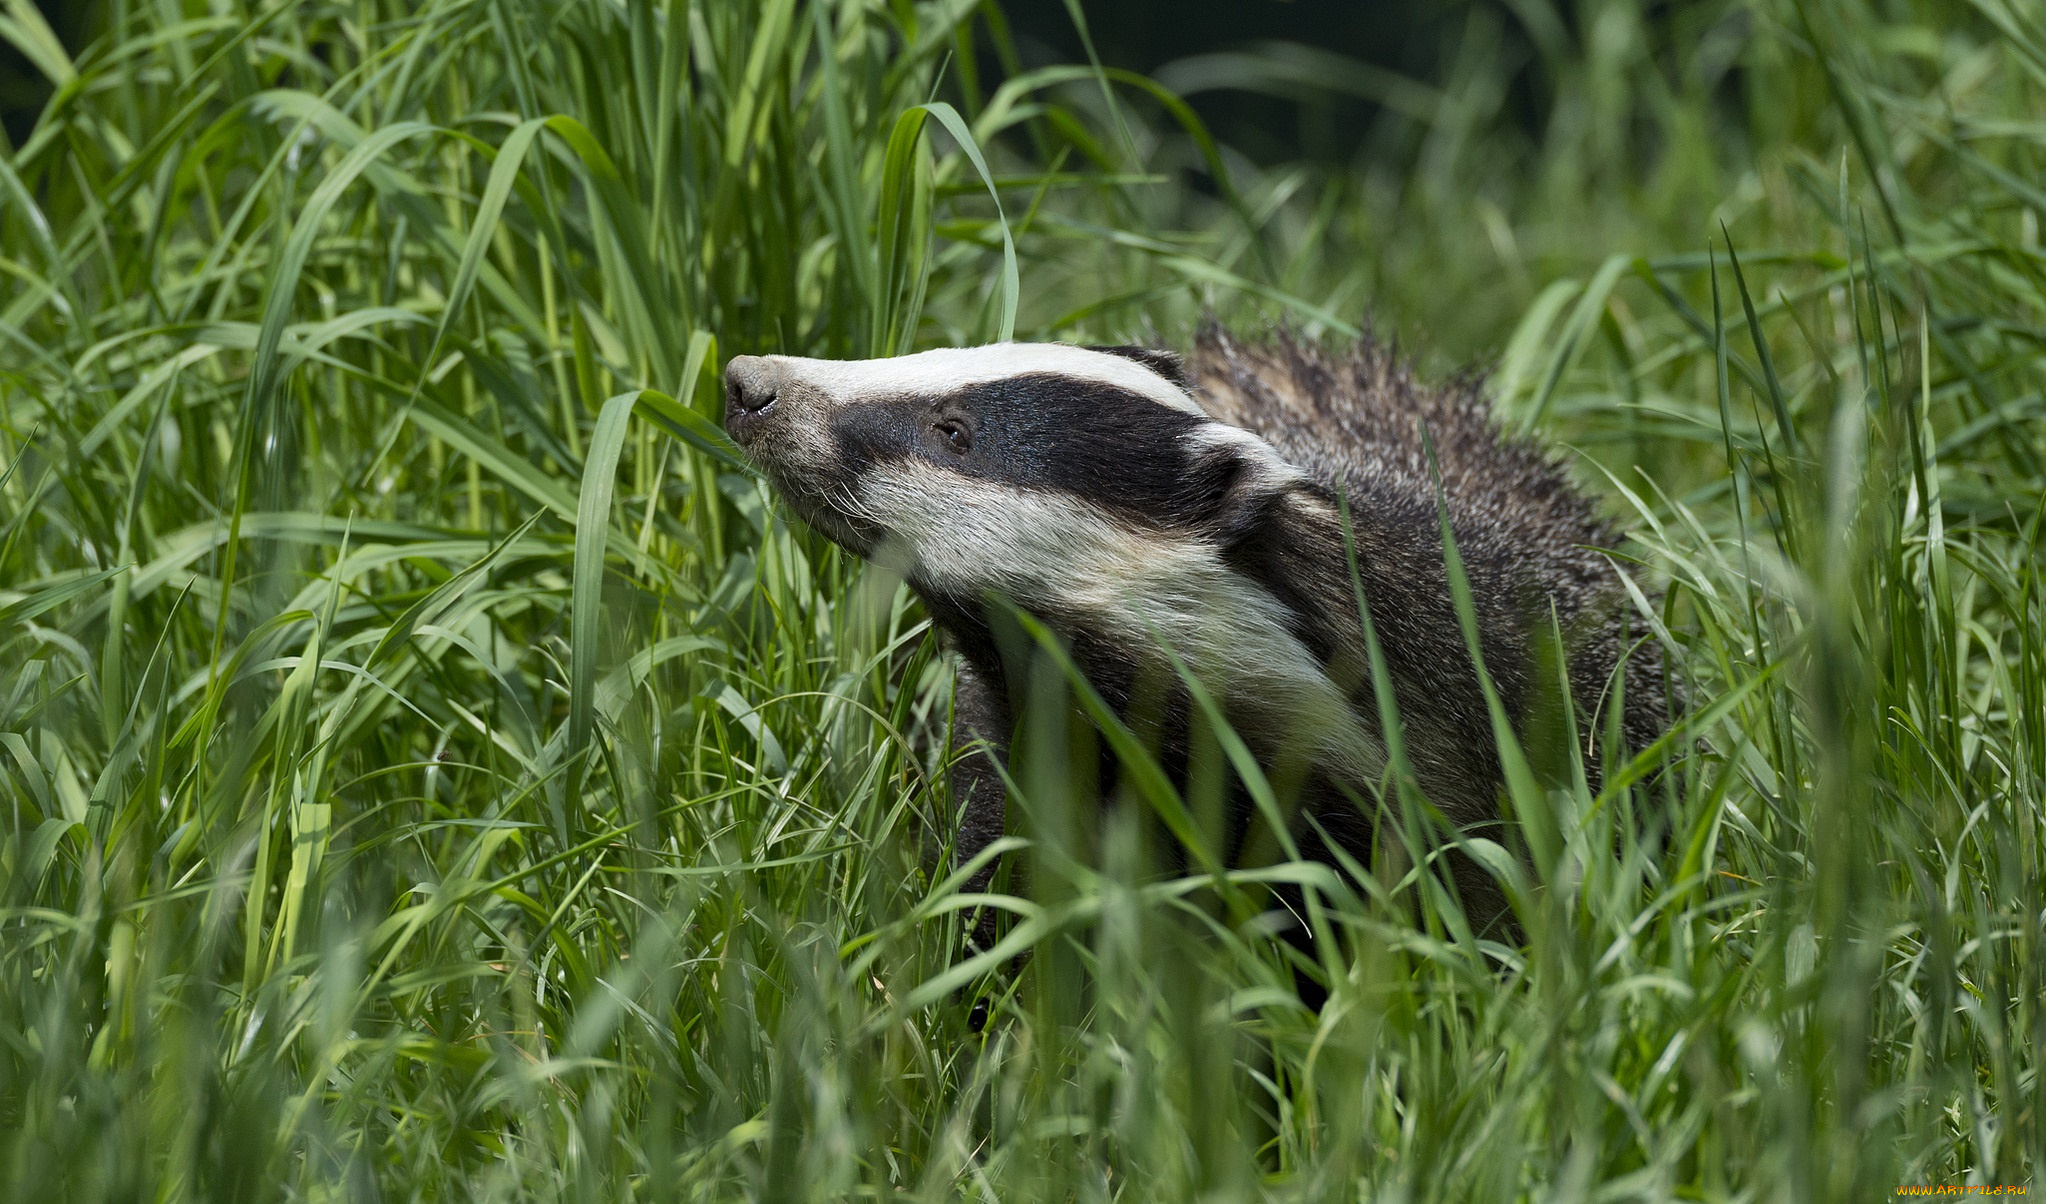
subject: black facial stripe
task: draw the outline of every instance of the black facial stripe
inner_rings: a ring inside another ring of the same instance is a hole
[[[858,471],[874,463],[917,456],[943,469],[1023,488],[1068,493],[1152,526],[1185,526],[1207,519],[1243,467],[1234,452],[1196,447],[1187,438],[1209,420],[1117,386],[1050,373],[1022,375],[968,387],[943,397],[915,397],[845,406],[832,413],[832,428],[849,468]],[[949,448],[933,426],[949,417],[966,419],[972,430],[972,450],[962,456]]]

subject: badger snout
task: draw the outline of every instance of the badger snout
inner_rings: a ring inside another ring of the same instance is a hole
[[[742,444],[746,443],[775,409],[783,384],[781,367],[768,358],[755,356],[736,356],[728,363],[725,375],[726,410],[725,425],[728,432]]]
[[[815,361],[776,356],[735,356],[726,365],[724,427],[748,458],[768,478],[777,494],[803,519],[850,550],[863,555],[872,542],[858,519],[841,511],[842,500],[851,496],[856,478],[832,433],[829,420],[835,399],[816,382]]]

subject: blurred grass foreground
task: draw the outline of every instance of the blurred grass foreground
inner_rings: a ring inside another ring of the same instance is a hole
[[[2046,422],[2046,21],[2024,0],[1536,0],[1462,7],[1434,74],[1410,77],[1301,44],[1257,42],[1137,75],[1108,66],[1025,61],[994,2],[111,1],[89,46],[72,54],[24,0],[6,3],[0,34],[52,89],[38,120],[0,152],[0,1186],[6,1199],[1879,1200],[1903,1185],[2028,1184],[2046,1153],[2040,1050],[2046,1043]],[[1525,863],[1501,863],[1525,933],[1517,946],[1473,938],[1429,856],[1449,835],[1412,824],[1356,879],[1301,870],[1336,939],[1303,962],[1216,905],[1216,882],[1152,869],[1142,808],[1083,809],[1054,772],[1022,774],[1014,831],[1033,885],[997,898],[1025,966],[962,958],[967,899],[940,869],[948,671],[909,595],[788,522],[714,439],[717,370],[735,352],[860,356],[1000,337],[1184,343],[1200,311],[1340,338],[1370,317],[1435,371],[1480,363],[1505,421],[1546,431],[1635,534],[1626,550],[1667,593],[1653,614],[1693,701],[1663,782],[1517,796]],[[1350,159],[1272,160],[1215,140],[1177,91],[1362,99],[1371,124]],[[1318,1013],[1299,1006],[1296,973],[1328,988]]]

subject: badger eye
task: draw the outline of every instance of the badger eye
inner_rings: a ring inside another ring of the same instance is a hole
[[[933,429],[946,443],[950,450],[963,455],[971,450],[973,443],[972,432],[965,424],[955,419],[946,419],[935,423]]]

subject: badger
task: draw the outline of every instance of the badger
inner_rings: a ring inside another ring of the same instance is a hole
[[[1145,348],[1009,343],[858,361],[739,355],[726,367],[726,429],[796,515],[846,550],[901,572],[958,658],[951,778],[961,864],[1004,834],[1006,791],[993,759],[1006,757],[1025,672],[998,631],[1011,606],[1048,627],[1104,701],[1125,717],[1143,711],[1161,765],[1184,784],[1196,716],[1186,677],[1198,683],[1295,808],[1301,853],[1330,861],[1339,850],[1369,865],[1373,799],[1382,797],[1389,762],[1383,716],[1393,713],[1414,785],[1449,821],[1472,831],[1501,823],[1502,765],[1484,679],[1524,739],[1558,741],[1567,725],[1534,730],[1565,679],[1581,734],[1617,729],[1629,751],[1649,747],[1670,720],[1664,669],[1612,555],[1617,534],[1541,445],[1499,430],[1473,377],[1425,387],[1377,340],[1334,351],[1282,331],[1253,343],[1208,323],[1187,358]],[[1495,878],[1464,860],[1453,871],[1468,914],[1481,924],[1506,912]],[[1475,659],[1460,622],[1446,559],[1445,522],[1466,573],[1477,632]],[[1368,614],[1395,706],[1381,707],[1363,617]],[[1235,798],[1236,840],[1249,829],[1252,803]],[[1596,790],[1601,757],[1582,761]]]

